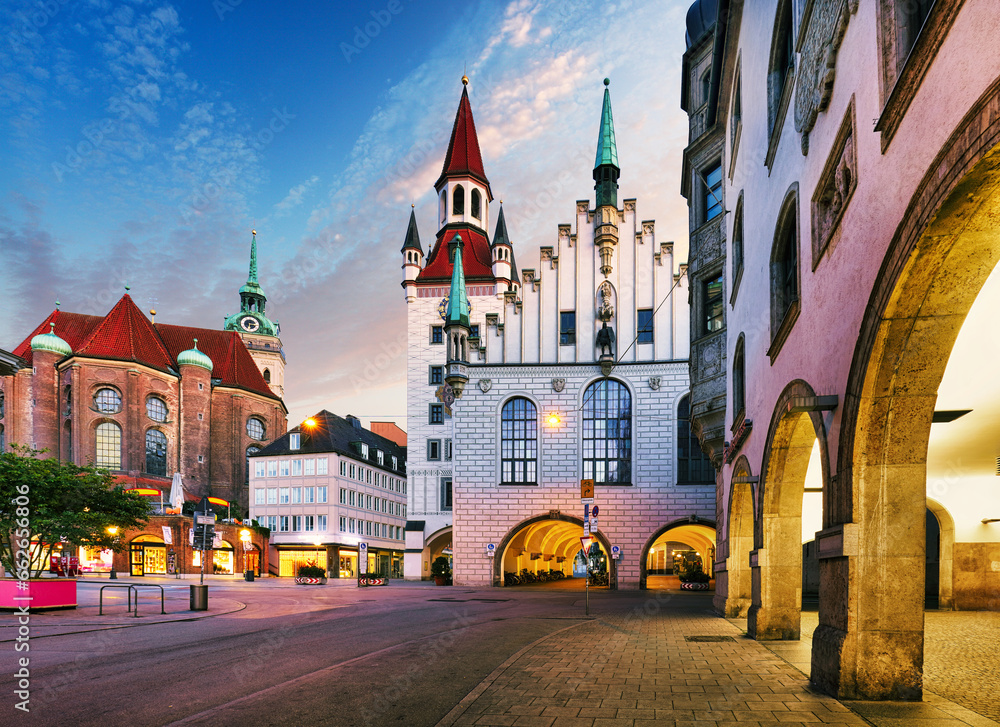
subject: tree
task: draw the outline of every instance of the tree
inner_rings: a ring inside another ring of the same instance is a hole
[[[18,578],[37,577],[48,567],[49,559],[56,544],[61,543],[76,547],[87,545],[120,552],[126,544],[113,534],[136,528],[147,522],[150,510],[148,503],[139,495],[126,492],[110,472],[91,466],[83,467],[56,459],[40,459],[42,452],[11,444],[11,451],[0,455],[0,563],[8,575],[17,574]]]

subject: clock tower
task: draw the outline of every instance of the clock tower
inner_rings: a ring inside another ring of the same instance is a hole
[[[239,289],[241,303],[239,312],[225,319],[224,330],[239,332],[252,357],[272,391],[278,396],[283,398],[283,388],[285,358],[280,339],[280,324],[273,322],[265,315],[266,297],[258,282],[257,261],[256,230],[252,230],[252,236],[249,273],[247,282]]]

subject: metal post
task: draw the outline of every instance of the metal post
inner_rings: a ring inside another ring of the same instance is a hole
[[[589,585],[590,571],[589,552],[585,551],[586,563],[586,570],[585,593],[586,594],[585,601],[585,615],[589,617]]]

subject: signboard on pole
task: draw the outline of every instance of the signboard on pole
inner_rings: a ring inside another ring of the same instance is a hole
[[[581,479],[581,499],[584,501],[592,501],[594,494],[594,479]]]
[[[363,575],[367,574],[368,558],[367,543],[361,542],[358,546],[359,553],[358,558],[358,569],[359,575]]]
[[[492,543],[488,543],[486,546],[486,553],[487,557],[494,557],[496,550],[496,544]]]
[[[622,551],[620,546],[614,545],[611,548],[611,554],[612,558],[616,560],[620,560],[622,556]]]

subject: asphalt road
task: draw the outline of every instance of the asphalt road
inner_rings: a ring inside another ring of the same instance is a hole
[[[25,716],[13,709],[15,658],[11,643],[0,644],[2,724],[130,726],[193,725],[358,725],[433,725],[508,657],[535,640],[583,621],[583,594],[574,590],[533,588],[476,590],[408,585],[361,589],[346,587],[276,587],[258,583],[213,582],[210,593],[248,604],[242,611],[197,620],[46,636],[42,627],[31,638],[31,713]],[[624,607],[640,596],[605,592],[593,595],[593,612]],[[168,611],[179,609],[188,596],[186,584],[168,590]],[[32,623],[40,628],[45,616],[37,616]]]

